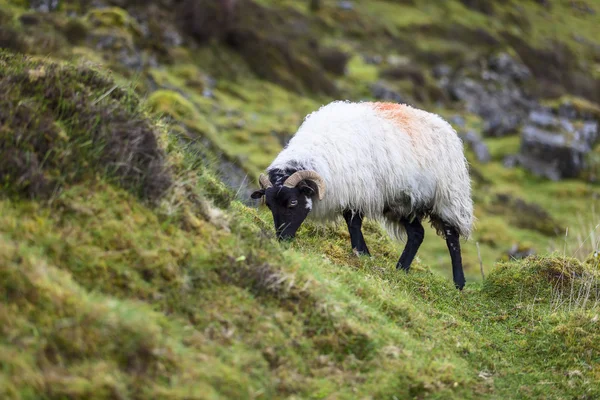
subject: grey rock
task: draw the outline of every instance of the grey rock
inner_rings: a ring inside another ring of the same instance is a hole
[[[557,126],[556,122],[556,118],[551,114],[549,110],[543,109],[536,110],[532,110],[529,115],[529,123],[537,126],[546,128],[551,127],[555,127]]]
[[[374,98],[378,100],[389,101],[400,103],[405,103],[404,99],[401,94],[389,88],[384,82],[378,82],[371,85],[371,91]]]
[[[479,135],[473,131],[467,131],[462,137],[463,141],[468,144],[475,154],[477,160],[483,163],[487,163],[491,160],[491,156],[488,148]]]
[[[488,62],[489,68],[500,75],[506,75],[518,82],[526,80],[531,77],[531,72],[525,65],[521,64],[509,55],[506,53],[501,53],[491,57]]]
[[[364,59],[365,63],[373,65],[380,65],[383,61],[383,57],[379,55],[367,55],[363,56],[363,61]]]
[[[566,102],[561,103],[558,109],[558,116],[569,119],[579,119],[588,121],[589,120],[595,120],[599,117],[591,112],[587,111],[587,112],[577,108],[573,103],[569,101],[564,101]]]
[[[535,174],[554,180],[577,177],[586,166],[586,155],[591,151],[599,136],[597,121],[576,121],[554,115],[549,109],[539,109],[531,112],[529,118],[522,131],[521,149],[518,158],[519,164]]]
[[[342,9],[343,10],[352,10],[354,9],[354,5],[352,1],[339,1],[337,4],[338,8]]]
[[[460,115],[454,115],[449,118],[449,122],[453,125],[457,126],[461,128],[464,128],[465,124],[465,118]]]
[[[506,168],[514,168],[518,166],[519,164],[519,155],[507,155],[503,160],[503,166]]]
[[[534,249],[527,247],[522,247],[517,244],[514,244],[506,253],[506,254],[509,258],[510,259],[523,259],[532,255],[535,255],[536,253]]]
[[[59,0],[30,0],[30,9],[40,12],[44,12],[46,13],[54,11],[58,9],[59,4]]]
[[[537,104],[522,90],[522,82],[528,79],[531,75],[528,69],[506,54],[500,54],[489,59],[484,67],[477,65],[465,67],[453,78],[441,83],[446,89],[450,98],[464,102],[467,110],[478,115],[483,119],[484,125],[483,132],[484,136],[503,136],[517,132],[519,127],[527,117],[529,112]]]
[[[452,68],[449,66],[445,64],[439,64],[434,67],[432,71],[433,75],[436,79],[441,79],[439,78],[448,77],[452,72]]]

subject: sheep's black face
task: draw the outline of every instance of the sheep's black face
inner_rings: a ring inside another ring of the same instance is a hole
[[[276,186],[263,189],[257,191],[252,194],[252,198],[261,198],[264,194],[266,204],[272,212],[276,234],[279,240],[287,240],[292,239],[312,208],[312,202],[311,198],[314,193],[313,189],[307,185],[300,184],[296,187],[290,188],[283,186]]]

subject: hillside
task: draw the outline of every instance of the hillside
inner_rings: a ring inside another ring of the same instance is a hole
[[[0,188],[0,332],[0,397],[13,399],[62,398],[188,399],[247,398],[399,399],[404,398],[596,398],[600,396],[600,329],[598,244],[600,79],[599,3],[595,1],[332,1],[310,2],[254,0],[224,1],[0,1]],[[439,113],[450,121],[464,140],[470,164],[478,222],[473,239],[463,244],[468,284],[462,293],[453,289],[446,246],[430,227],[410,275],[393,269],[403,245],[390,240],[379,226],[368,221],[364,232],[374,258],[356,258],[351,251],[345,226],[306,224],[292,244],[275,242],[270,212],[248,198],[257,178],[309,112],[336,98],[406,102]]]

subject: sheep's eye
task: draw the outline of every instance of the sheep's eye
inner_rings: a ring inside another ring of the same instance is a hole
[[[297,206],[298,202],[297,200],[293,200],[289,203],[288,207],[291,208]]]

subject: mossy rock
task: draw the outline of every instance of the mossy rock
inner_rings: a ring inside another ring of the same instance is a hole
[[[154,112],[160,115],[166,115],[179,122],[181,122],[198,133],[201,133],[211,140],[215,140],[216,136],[216,129],[204,115],[199,112],[195,104],[178,92],[170,90],[157,90],[150,95],[147,100],[148,107]]]
[[[63,65],[47,61],[36,60],[2,51],[0,55],[0,91],[4,94],[0,100],[0,134],[2,151],[4,155],[0,161],[1,187],[7,193],[32,197],[47,197],[59,190],[64,186],[100,175],[131,190],[142,197],[151,200],[157,199],[171,185],[171,179],[164,160],[164,155],[157,142],[157,130],[139,109],[139,102],[133,93],[120,87],[110,78],[88,67]]]
[[[11,50],[21,52],[25,51],[26,47],[26,42],[22,33],[18,30],[12,14],[8,9],[0,8],[0,49]]]
[[[590,254],[585,260],[585,264],[596,270],[600,271],[600,250],[596,250]]]
[[[117,28],[124,29],[135,35],[141,35],[141,28],[135,19],[130,16],[126,10],[118,7],[108,7],[110,8],[93,9],[86,15],[86,19],[90,24],[92,26],[96,28]]]
[[[500,262],[485,280],[483,291],[495,298],[505,300],[512,300],[516,297],[522,299],[529,299],[535,297],[548,299],[554,296],[568,295],[571,291],[577,293],[581,287],[592,283],[591,287],[597,287],[600,282],[600,271],[596,270],[574,258],[546,256],[531,256],[522,260],[510,262]]]
[[[178,120],[193,118],[197,112],[195,106],[188,100],[179,93],[171,90],[159,90],[152,93],[148,98],[147,103],[151,110],[158,113],[168,115]]]

